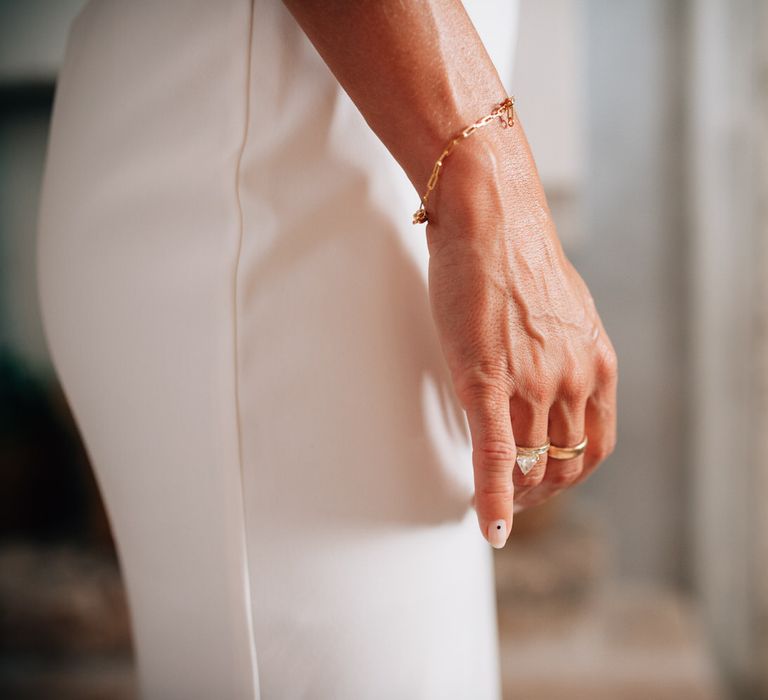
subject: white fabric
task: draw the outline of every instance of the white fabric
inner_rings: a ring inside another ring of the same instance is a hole
[[[409,222],[419,197],[278,0],[126,2],[122,0],[91,0],[73,25],[56,96],[41,208],[38,253],[41,307],[52,357],[90,455],[110,515],[129,595],[141,687],[145,698],[494,699],[500,694],[491,551],[480,535],[473,510],[470,439],[464,415],[453,394],[428,309],[424,231]],[[502,40],[485,37],[506,81],[510,80],[514,2],[480,0],[468,6],[481,31],[501,33]]]

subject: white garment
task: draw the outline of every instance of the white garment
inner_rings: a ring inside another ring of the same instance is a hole
[[[469,431],[451,386],[429,311],[426,282],[427,254],[423,229],[409,222],[419,195],[367,125],[290,15],[277,0],[142,2],[91,0],[74,23],[57,89],[40,216],[38,255],[41,309],[52,357],[86,444],[112,523],[129,596],[141,687],[146,698],[489,699],[499,697],[498,660],[491,554],[469,505],[473,490]],[[469,7],[506,81],[511,67],[514,3],[478,0]]]

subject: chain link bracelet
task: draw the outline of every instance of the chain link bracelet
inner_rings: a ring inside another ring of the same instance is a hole
[[[429,196],[436,186],[440,170],[444,160],[453,150],[458,143],[473,134],[476,130],[485,126],[498,117],[503,128],[514,126],[514,96],[510,96],[499,104],[487,115],[466,127],[456,136],[449,141],[435,163],[424,194],[421,198],[419,209],[413,215],[413,224],[427,223],[428,219],[426,207]]]

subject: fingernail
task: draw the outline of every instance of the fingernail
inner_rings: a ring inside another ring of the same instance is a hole
[[[507,538],[507,526],[505,520],[498,520],[491,523],[488,527],[488,533],[487,531],[488,540],[492,547],[499,549],[504,548]]]

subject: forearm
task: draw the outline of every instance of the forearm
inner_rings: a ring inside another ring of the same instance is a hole
[[[287,6],[371,127],[400,164],[419,193],[423,191],[436,158],[449,138],[484,114],[504,98],[504,89],[497,72],[472,24],[459,0],[354,0],[284,0]]]

